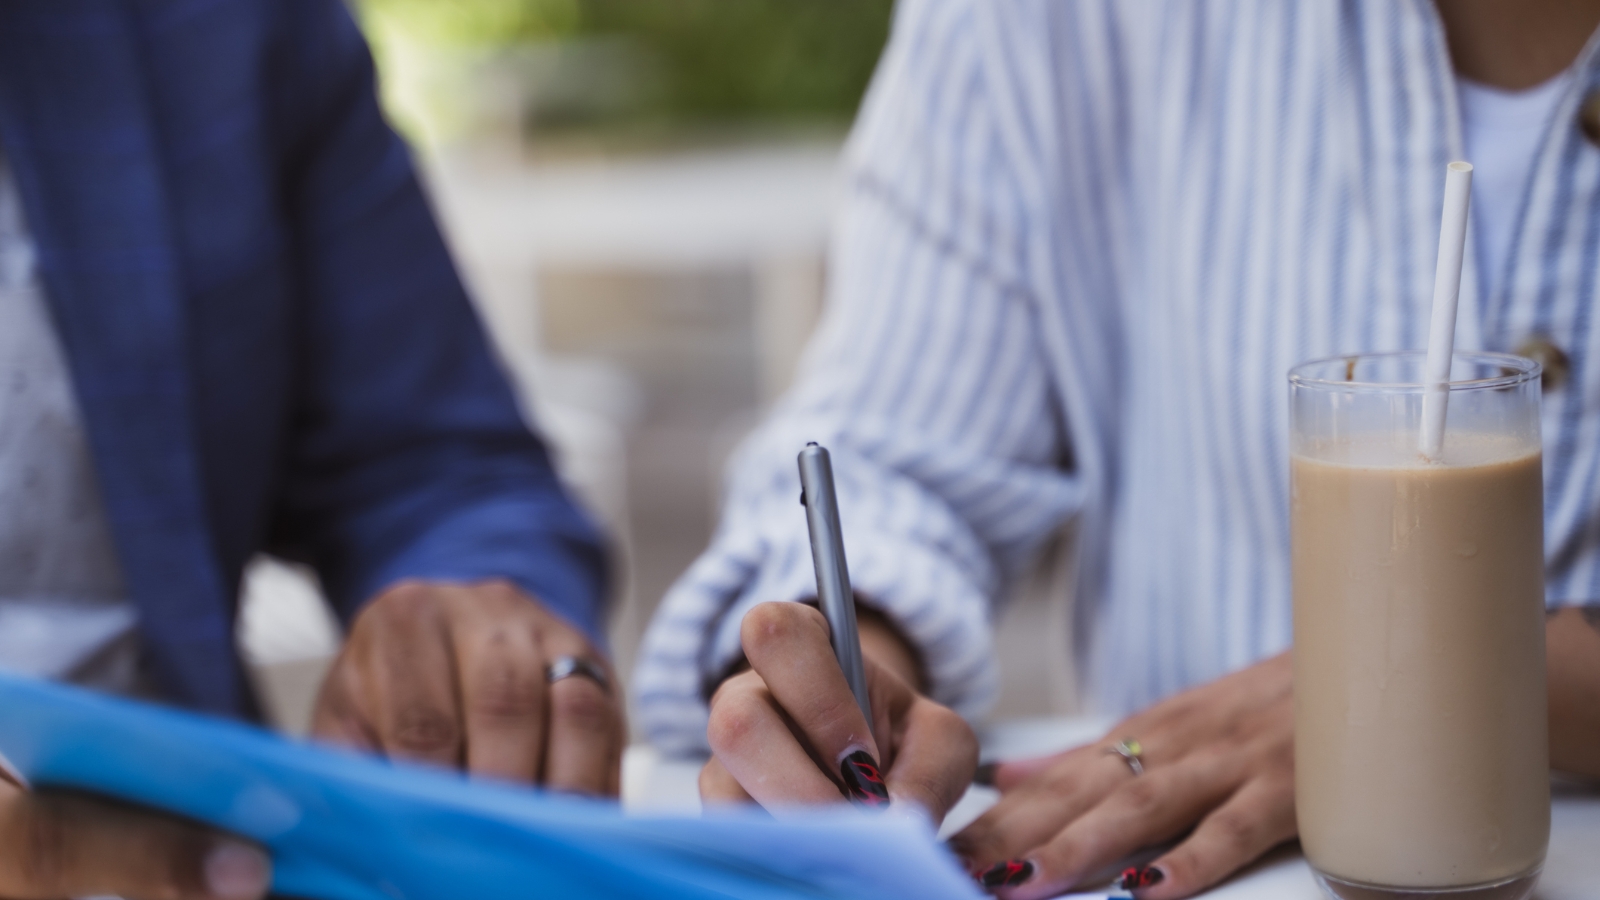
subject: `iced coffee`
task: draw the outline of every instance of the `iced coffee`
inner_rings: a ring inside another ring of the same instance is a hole
[[[1309,363],[1292,372],[1291,500],[1292,504],[1297,811],[1302,844],[1325,889],[1339,898],[1427,897],[1514,900],[1530,894],[1544,857],[1550,827],[1543,607],[1542,487],[1537,364],[1516,357],[1462,353],[1454,362],[1443,451],[1431,458],[1419,453],[1422,354],[1377,355]]]

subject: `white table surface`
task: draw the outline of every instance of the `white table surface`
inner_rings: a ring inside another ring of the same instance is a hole
[[[1600,900],[1600,793],[1558,788],[1552,808],[1552,835],[1546,866],[1534,900]],[[699,814],[697,786],[700,761],[663,758],[647,747],[635,746],[624,755],[623,804],[630,812]],[[984,759],[1025,758],[1055,752],[1099,738],[1109,723],[1089,717],[1015,721],[994,726],[983,734]],[[1202,896],[1211,900],[1324,900],[1298,850],[1286,848],[1273,853],[1243,873]],[[941,833],[950,834],[981,814],[999,796],[995,791],[973,787],[950,814]]]

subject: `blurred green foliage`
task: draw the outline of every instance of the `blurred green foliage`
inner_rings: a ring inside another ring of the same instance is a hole
[[[364,15],[401,23],[409,35],[439,46],[504,47],[535,45],[626,46],[639,63],[627,103],[607,103],[586,122],[569,115],[529,113],[530,126],[662,124],[705,125],[793,120],[846,121],[854,114],[888,32],[893,0],[355,0]]]

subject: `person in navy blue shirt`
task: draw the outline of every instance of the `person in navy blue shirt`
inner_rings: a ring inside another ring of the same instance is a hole
[[[314,727],[319,737],[369,751],[578,792],[616,794],[625,729],[601,635],[606,562],[602,538],[562,491],[542,443],[525,425],[430,215],[405,147],[380,116],[369,51],[339,0],[10,0],[0,5],[0,149],[27,227],[9,240],[28,261],[13,297],[37,300],[56,342],[93,477],[114,575],[137,644],[137,691],[197,710],[248,719],[258,714],[232,640],[243,566],[263,550],[312,565],[349,634],[318,699]],[[257,848],[189,826],[84,800],[32,796],[0,781],[0,896],[261,897],[270,881],[270,862]]]

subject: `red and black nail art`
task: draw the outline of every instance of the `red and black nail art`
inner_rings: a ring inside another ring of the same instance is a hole
[[[1131,867],[1123,871],[1117,883],[1117,888],[1123,890],[1131,890],[1151,887],[1160,883],[1164,878],[1164,872],[1158,868],[1146,866],[1142,867]]]
[[[1033,876],[1035,869],[1032,861],[1013,859],[996,863],[976,877],[979,883],[988,888],[1017,886],[1027,881]]]
[[[841,774],[851,800],[861,805],[874,808],[886,808],[891,801],[877,762],[864,750],[859,750],[845,757],[841,764]]]

